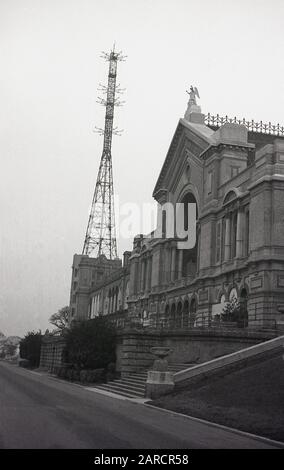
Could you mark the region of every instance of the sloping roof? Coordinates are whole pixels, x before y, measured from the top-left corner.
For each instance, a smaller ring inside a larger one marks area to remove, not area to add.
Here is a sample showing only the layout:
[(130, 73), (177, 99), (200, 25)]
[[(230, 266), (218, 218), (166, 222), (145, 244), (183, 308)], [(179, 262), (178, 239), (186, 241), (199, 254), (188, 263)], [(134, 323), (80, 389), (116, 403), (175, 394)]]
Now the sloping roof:
[(180, 122), (187, 128), (195, 133), (200, 137), (203, 139), (207, 140), (208, 144), (212, 144), (216, 142), (215, 141), (214, 137), (215, 131), (206, 125), (197, 123), (190, 122), (185, 119), (180, 119)]

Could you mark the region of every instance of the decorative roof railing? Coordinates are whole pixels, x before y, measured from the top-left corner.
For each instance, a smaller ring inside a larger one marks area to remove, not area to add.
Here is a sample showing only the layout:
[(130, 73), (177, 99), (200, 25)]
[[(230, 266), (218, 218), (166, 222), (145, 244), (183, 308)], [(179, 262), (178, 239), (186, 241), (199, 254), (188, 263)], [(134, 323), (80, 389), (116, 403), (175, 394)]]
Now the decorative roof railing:
[(262, 121), (258, 122), (253, 121), (247, 121), (244, 117), (243, 119), (231, 118), (227, 117), (229, 116), (221, 117), (218, 113), (215, 117), (209, 113), (205, 117), (205, 123), (209, 126), (215, 127), (219, 128), (226, 123), (233, 123), (245, 126), (248, 130), (248, 131), (279, 136), (284, 136), (284, 127), (279, 124), (274, 125), (270, 122), (267, 124)]

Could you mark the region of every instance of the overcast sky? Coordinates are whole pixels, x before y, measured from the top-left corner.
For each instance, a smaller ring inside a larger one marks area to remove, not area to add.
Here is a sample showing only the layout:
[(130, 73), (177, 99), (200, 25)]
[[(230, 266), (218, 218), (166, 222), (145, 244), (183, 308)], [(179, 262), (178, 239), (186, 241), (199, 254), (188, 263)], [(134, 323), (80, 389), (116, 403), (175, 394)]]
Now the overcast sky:
[[(73, 253), (81, 253), (102, 147), (102, 138), (92, 131), (95, 125), (104, 127), (104, 110), (96, 101), (98, 83), (106, 83), (108, 64), (99, 57), (102, 50), (109, 51), (114, 43), (128, 56), (126, 62), (118, 64), (118, 80), (126, 90), (124, 107), (116, 109), (115, 124), (124, 129), (123, 136), (114, 138), (113, 155), (115, 190), (122, 202), (151, 202), (153, 189), (179, 118), (184, 114), (188, 98), (185, 91), (191, 84), (199, 88), (202, 111), (284, 124), (284, 87), (283, 74), (284, 0), (224, 0), (218, 1), (202, 0), (0, 0), (0, 148), (1, 170), (0, 205), (0, 330), (7, 334), (23, 335), (27, 330), (47, 328), (50, 315), (69, 302), (69, 288)], [(119, 253), (131, 248), (131, 240), (119, 240)]]

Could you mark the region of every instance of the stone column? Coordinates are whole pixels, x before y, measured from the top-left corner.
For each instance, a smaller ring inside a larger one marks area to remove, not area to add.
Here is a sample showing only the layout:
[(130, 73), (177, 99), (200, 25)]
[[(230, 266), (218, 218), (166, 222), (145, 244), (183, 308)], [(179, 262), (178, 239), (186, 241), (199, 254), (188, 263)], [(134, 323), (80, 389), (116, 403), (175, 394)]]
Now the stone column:
[(111, 305), (111, 295), (109, 295), (109, 292), (107, 296), (108, 300), (108, 315), (110, 313)]
[(143, 290), (144, 280), (145, 271), (145, 267), (144, 260), (142, 259), (140, 259), (141, 266), (140, 270), (141, 269), (140, 286), (140, 292), (144, 291)]
[(103, 296), (101, 292), (98, 297), (98, 314), (103, 313), (102, 302), (102, 298)]
[(97, 294), (94, 298), (94, 300), (92, 310), (92, 315), (90, 316), (97, 316)]
[(147, 291), (151, 291), (152, 274), (152, 257), (150, 256), (148, 260), (148, 272), (147, 287)]
[(148, 257), (147, 257), (144, 262), (145, 266), (144, 267), (144, 272), (143, 287), (143, 291), (147, 292), (148, 290), (148, 278), (149, 266)]
[(230, 259), (231, 247), (231, 221), (230, 216), (228, 216), (226, 217), (225, 226), (225, 251), (224, 255), (225, 261), (228, 261)]
[(115, 290), (113, 291), (112, 302), (112, 314), (114, 312), (115, 308)]
[(175, 276), (176, 258), (176, 247), (174, 246), (171, 251), (171, 281), (174, 282), (176, 276)]
[(239, 258), (243, 256), (243, 239), (244, 213), (243, 211), (239, 209), (237, 215), (237, 221), (236, 240), (236, 257)]
[[(135, 292), (133, 293), (137, 294), (140, 292), (141, 274), (141, 258), (139, 257), (137, 257), (135, 261), (136, 262), (135, 271)], [(130, 282), (131, 280), (131, 275), (130, 277)]]
[(162, 254), (162, 261), (161, 284), (164, 285), (168, 283), (168, 275), (170, 267), (169, 266), (169, 250), (167, 244), (164, 244)]
[(167, 271), (168, 267), (167, 258), (167, 248), (166, 244), (164, 244), (162, 250), (162, 258), (161, 268), (162, 266), (161, 275), (161, 284), (164, 285), (167, 283)]
[(172, 249), (171, 244), (169, 244), (168, 249), (168, 277), (167, 282), (169, 283), (171, 282), (172, 274)]
[(95, 299), (93, 296), (91, 306), (90, 318), (93, 318), (94, 314), (94, 303)]
[(181, 279), (182, 278), (182, 274), (183, 258), (183, 250), (179, 249), (178, 252), (178, 279)]
[(196, 234), (197, 240), (196, 238), (197, 250), (196, 268), (196, 272), (195, 275), (197, 275), (199, 271), (200, 263), (200, 241), (201, 227), (199, 222), (197, 226)]

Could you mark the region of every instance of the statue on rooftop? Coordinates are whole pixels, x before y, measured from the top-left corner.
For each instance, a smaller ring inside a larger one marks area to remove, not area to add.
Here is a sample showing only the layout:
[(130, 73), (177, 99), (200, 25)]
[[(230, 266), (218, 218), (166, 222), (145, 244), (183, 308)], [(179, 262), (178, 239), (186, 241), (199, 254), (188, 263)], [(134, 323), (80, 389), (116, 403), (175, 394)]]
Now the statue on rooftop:
[(190, 86), (190, 91), (186, 90), (190, 97), (189, 102), (188, 104), (193, 105), (197, 105), (196, 98), (197, 96), (200, 99), (199, 93), (197, 87)]
[(200, 96), (197, 87), (190, 86), (190, 91), (186, 90), (186, 91), (189, 95), (189, 99), (186, 112), (185, 113), (184, 118), (190, 122), (203, 123), (204, 121), (204, 115), (201, 114), (201, 108), (197, 103), (196, 98), (200, 98)]

